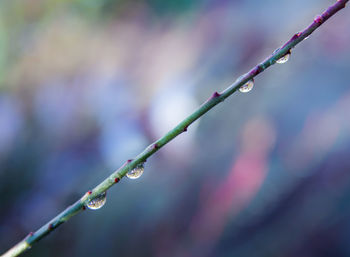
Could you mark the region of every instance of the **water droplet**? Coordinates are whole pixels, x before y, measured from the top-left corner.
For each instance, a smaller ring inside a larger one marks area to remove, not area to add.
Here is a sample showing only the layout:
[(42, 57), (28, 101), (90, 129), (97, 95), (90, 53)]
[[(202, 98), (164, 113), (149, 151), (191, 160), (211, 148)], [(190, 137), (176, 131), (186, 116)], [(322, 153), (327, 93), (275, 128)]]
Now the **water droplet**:
[(276, 61), (276, 63), (281, 64), (286, 63), (289, 59), (291, 54), (290, 53), (289, 51), (287, 54), (283, 56), (279, 59)]
[(99, 209), (104, 206), (104, 205), (106, 202), (106, 192), (104, 192), (89, 201), (86, 205), (88, 208), (94, 210)]
[(252, 87), (253, 89), (254, 83), (254, 79), (252, 79), (250, 80), (240, 87), (239, 90), (240, 92), (245, 93), (251, 91)]
[(133, 169), (126, 174), (127, 177), (131, 179), (135, 179), (140, 178), (144, 171), (144, 164), (142, 163), (140, 164), (139, 164)]

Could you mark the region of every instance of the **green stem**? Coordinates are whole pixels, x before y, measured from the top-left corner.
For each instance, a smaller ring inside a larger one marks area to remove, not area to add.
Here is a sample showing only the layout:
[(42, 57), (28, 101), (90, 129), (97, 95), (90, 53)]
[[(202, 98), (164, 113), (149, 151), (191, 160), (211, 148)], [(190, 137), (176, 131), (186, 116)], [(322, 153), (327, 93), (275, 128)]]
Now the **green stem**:
[(290, 52), (294, 47), (308, 36), (328, 19), (344, 7), (349, 0), (338, 0), (335, 4), (331, 6), (325, 11), (321, 15), (317, 16), (311, 24), (301, 32), (294, 34), (290, 40), (266, 59), (241, 77), (221, 93), (214, 92), (212, 96), (190, 115), (164, 136), (149, 146), (133, 160), (129, 160), (121, 167), (98, 185), (92, 190), (88, 192), (75, 203), (67, 208), (48, 223), (33, 233), (32, 232), (25, 238), (2, 255), (2, 257), (10, 257), (17, 256), (31, 248), (32, 245), (47, 235), (60, 225), (81, 211), (85, 209), (85, 203), (107, 190), (125, 176), (127, 172), (135, 167), (139, 164), (144, 162), (162, 147), (181, 133), (185, 132), (190, 125), (215, 106), (227, 98), (243, 85), (272, 65), (279, 59)]

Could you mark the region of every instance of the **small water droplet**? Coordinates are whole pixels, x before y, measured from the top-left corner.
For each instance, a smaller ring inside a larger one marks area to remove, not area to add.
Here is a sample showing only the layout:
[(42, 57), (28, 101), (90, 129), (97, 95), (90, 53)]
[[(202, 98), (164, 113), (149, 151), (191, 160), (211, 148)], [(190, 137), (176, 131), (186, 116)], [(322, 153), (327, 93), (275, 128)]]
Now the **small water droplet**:
[(276, 61), (276, 63), (281, 64), (286, 63), (289, 59), (291, 54), (290, 53), (289, 51), (287, 54), (283, 56), (279, 59)]
[(239, 90), (240, 92), (245, 93), (251, 91), (254, 85), (254, 79), (252, 79), (250, 80), (240, 87)]
[(131, 179), (135, 179), (140, 178), (144, 171), (144, 164), (142, 163), (140, 164), (139, 164), (133, 169), (126, 174), (127, 177)]
[(102, 193), (96, 197), (90, 200), (86, 205), (88, 208), (94, 210), (99, 209), (104, 206), (104, 205), (106, 202), (106, 192), (104, 192)]

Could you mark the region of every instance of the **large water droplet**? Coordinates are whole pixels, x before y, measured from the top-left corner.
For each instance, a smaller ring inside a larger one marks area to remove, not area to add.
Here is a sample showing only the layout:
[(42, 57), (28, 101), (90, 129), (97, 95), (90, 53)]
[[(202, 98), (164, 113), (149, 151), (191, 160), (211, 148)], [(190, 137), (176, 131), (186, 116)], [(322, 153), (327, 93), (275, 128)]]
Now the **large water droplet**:
[(287, 54), (283, 56), (279, 59), (275, 62), (277, 63), (280, 64), (286, 63), (289, 59), (291, 54), (289, 51)]
[(253, 89), (254, 83), (254, 79), (252, 79), (250, 80), (240, 87), (239, 90), (240, 92), (245, 93), (251, 91), (252, 87)]
[(94, 210), (99, 209), (104, 206), (104, 205), (106, 202), (106, 192), (104, 192), (89, 201), (86, 205), (88, 208)]
[(133, 169), (126, 174), (127, 177), (131, 179), (136, 179), (138, 178), (143, 174), (144, 170), (144, 164), (142, 163), (140, 164), (139, 164)]

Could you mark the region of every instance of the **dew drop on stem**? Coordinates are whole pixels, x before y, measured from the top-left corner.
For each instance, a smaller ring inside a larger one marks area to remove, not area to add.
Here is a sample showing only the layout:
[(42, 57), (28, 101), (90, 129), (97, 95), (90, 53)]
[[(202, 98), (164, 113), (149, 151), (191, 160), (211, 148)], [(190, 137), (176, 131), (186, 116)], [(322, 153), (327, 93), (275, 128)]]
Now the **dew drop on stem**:
[(251, 91), (254, 86), (254, 79), (252, 79), (250, 80), (240, 87), (239, 90), (240, 92), (245, 93)]
[(140, 164), (139, 164), (133, 169), (129, 171), (126, 175), (129, 179), (138, 179), (143, 174), (144, 170), (144, 164), (142, 163)]
[(289, 51), (287, 54), (283, 56), (279, 59), (275, 62), (277, 63), (280, 64), (286, 63), (289, 59), (291, 54)]
[(89, 201), (86, 205), (89, 209), (94, 210), (101, 209), (99, 208), (103, 207), (106, 202), (106, 192), (104, 192)]

